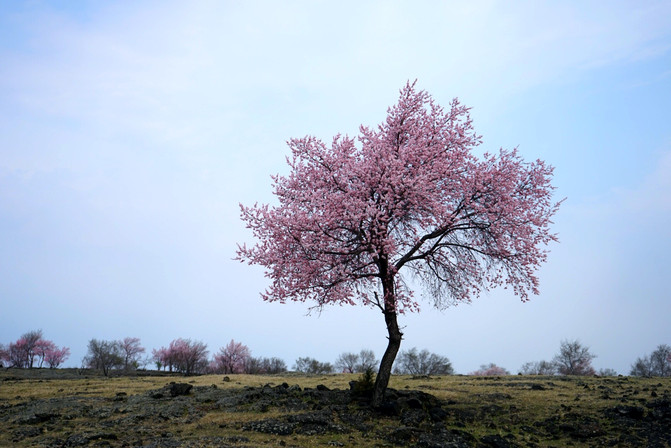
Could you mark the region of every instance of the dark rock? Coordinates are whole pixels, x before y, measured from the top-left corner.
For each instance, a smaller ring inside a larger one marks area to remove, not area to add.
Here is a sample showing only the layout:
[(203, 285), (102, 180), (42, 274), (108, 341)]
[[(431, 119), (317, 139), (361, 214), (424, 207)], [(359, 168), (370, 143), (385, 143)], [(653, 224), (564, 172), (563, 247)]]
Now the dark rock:
[(518, 445), (513, 444), (507, 440), (503, 437), (497, 434), (498, 435), (488, 435), (481, 438), (479, 447), (484, 448), (512, 448)]
[(401, 418), (401, 423), (406, 426), (412, 426), (417, 427), (426, 419), (427, 415), (423, 410), (417, 409), (408, 409), (402, 413)]
[(408, 399), (406, 403), (409, 408), (414, 409), (422, 409), (423, 405), (419, 398), (415, 397), (412, 397)]
[(612, 410), (616, 415), (633, 419), (638, 420), (643, 419), (645, 412), (644, 408), (635, 406), (622, 405), (618, 405)]
[(188, 395), (193, 387), (193, 385), (185, 383), (171, 383), (166, 387), (171, 397), (181, 396)]
[(442, 407), (431, 407), (433, 408), (429, 409), (429, 414), (432, 421), (436, 422), (440, 422), (444, 421), (447, 417), (449, 412), (445, 411)]
[(400, 408), (399, 404), (397, 400), (384, 400), (375, 410), (380, 414), (386, 416), (396, 416), (400, 415)]

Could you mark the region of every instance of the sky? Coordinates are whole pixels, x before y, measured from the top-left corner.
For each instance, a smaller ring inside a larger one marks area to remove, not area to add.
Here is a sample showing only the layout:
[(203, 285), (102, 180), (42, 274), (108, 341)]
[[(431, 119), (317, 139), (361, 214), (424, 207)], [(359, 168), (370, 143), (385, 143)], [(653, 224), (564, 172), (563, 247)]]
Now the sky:
[(254, 244), (239, 215), (239, 204), (273, 203), (271, 175), (287, 173), (287, 139), (312, 135), (328, 141), (337, 133), (356, 136), (360, 124), (374, 126), (382, 122), (405, 82), (414, 80), (444, 106), (455, 96), (469, 108), (484, 151), (518, 147), (525, 160), (542, 159), (554, 167), (555, 199), (566, 198), (551, 227), (561, 241), (551, 245), (548, 262), (540, 269), (540, 294), (524, 304), (508, 290), (494, 290), (466, 303), (439, 312), (423, 301), (420, 313), (402, 315), (403, 349), (417, 347), (448, 357), (458, 373), (469, 373), (490, 362), (516, 373), (525, 362), (552, 359), (562, 340), (580, 340), (595, 355), (594, 366), (627, 374), (636, 358), (650, 353), (660, 344), (671, 344), (671, 113), (671, 3), (667, 1), (407, 1), (189, 1), (32, 1), (0, 3), (0, 343), (8, 344), (28, 331), (42, 329), (44, 337), (72, 350), (66, 366), (79, 367), (89, 340), (139, 337), (148, 352), (180, 337), (206, 342), (212, 354), (233, 339), (250, 347), (253, 356), (283, 358), (290, 368), (299, 356), (332, 363), (340, 353), (372, 349), (380, 358), (386, 345), (386, 330), (381, 312), (363, 307), (331, 307), (309, 315), (306, 303), (264, 303), (258, 295), (268, 284), (262, 268), (234, 261), (237, 243)]

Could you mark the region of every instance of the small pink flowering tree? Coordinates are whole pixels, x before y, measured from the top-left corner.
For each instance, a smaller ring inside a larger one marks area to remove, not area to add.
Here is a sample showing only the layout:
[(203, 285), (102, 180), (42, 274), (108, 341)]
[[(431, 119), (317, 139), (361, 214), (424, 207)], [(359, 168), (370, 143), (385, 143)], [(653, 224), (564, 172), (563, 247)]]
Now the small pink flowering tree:
[(481, 365), (480, 369), (476, 371), (469, 373), (469, 375), (478, 376), (501, 376), (510, 375), (510, 372), (508, 370), (493, 363), (488, 364), (490, 365)]
[(242, 218), (258, 242), (252, 247), (238, 246), (238, 260), (263, 266), (272, 285), (261, 295), (267, 301), (311, 301), (317, 309), (329, 304), (352, 305), (357, 303), (378, 308), (384, 316), (389, 343), (380, 363), (373, 398), (374, 405), (381, 404), (402, 337), (397, 318), (399, 314), (420, 309), (406, 281), (409, 276), (420, 282), (437, 308), (469, 300), (484, 290), (504, 284), (525, 301), (529, 292), (538, 293), (537, 269), (546, 259), (546, 245), (557, 238), (548, 230), (559, 203), (552, 202), (552, 168), (541, 161), (525, 162), (515, 149), (477, 157), (473, 151), (482, 141), (475, 132), (467, 109), (454, 99), (446, 110), (434, 102), (429, 94), (408, 83), (401, 91), (398, 103), (389, 109), (386, 120), (376, 128), (361, 127), (358, 140), (337, 135), (329, 145), (313, 137), (290, 140), (289, 176), (274, 176), (274, 193), (280, 204), (241, 206)]
[(33, 350), (34, 355), (38, 362), (38, 368), (42, 368), (43, 365), (46, 359), (47, 354), (57, 349), (56, 345), (52, 341), (43, 339), (40, 338), (35, 344)]
[(242, 343), (231, 340), (226, 346), (221, 348), (217, 355), (215, 355), (215, 370), (224, 373), (244, 373), (246, 364), (251, 358), (251, 353), (248, 347)]
[(57, 368), (68, 359), (70, 355), (70, 351), (68, 347), (64, 347), (60, 348), (54, 346), (53, 349), (47, 350), (45, 354), (44, 360), (47, 364), (49, 368)]
[(158, 351), (163, 353), (163, 363), (170, 366), (170, 370), (174, 369), (188, 376), (197, 373), (204, 372), (208, 366), (208, 354), (207, 345), (199, 341), (195, 341), (179, 338), (172, 341), (167, 349), (161, 349)]

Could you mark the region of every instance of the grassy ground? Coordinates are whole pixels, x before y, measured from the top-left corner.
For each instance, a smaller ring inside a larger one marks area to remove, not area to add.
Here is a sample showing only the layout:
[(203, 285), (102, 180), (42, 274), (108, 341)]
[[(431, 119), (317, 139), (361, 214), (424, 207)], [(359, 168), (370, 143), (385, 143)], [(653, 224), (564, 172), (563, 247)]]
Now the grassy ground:
[[(513, 446), (540, 447), (592, 446), (647, 446), (670, 447), (667, 410), (660, 413), (653, 406), (671, 401), (671, 379), (652, 378), (538, 377), (523, 376), (479, 377), (455, 376), (413, 378), (408, 376), (393, 376), (389, 387), (399, 390), (420, 390), (441, 399), (447, 414), (444, 423), (446, 429), (466, 435), (474, 447), (488, 446), (482, 441), (491, 436), (503, 437)], [(158, 389), (173, 381), (186, 382), (198, 387), (216, 385), (218, 389), (238, 389), (286, 383), (299, 386), (304, 389), (324, 385), (331, 389), (349, 390), (349, 381), (357, 379), (357, 375), (284, 376), (228, 375), (228, 381), (224, 381), (224, 374), (193, 377), (127, 377), (107, 378), (92, 376), (69, 379), (29, 379), (13, 377), (11, 371), (0, 372), (0, 409), (8, 410), (23, 404), (62, 398), (103, 398), (108, 403), (123, 394), (131, 396)], [(179, 435), (180, 440), (205, 440), (209, 437), (222, 437), (238, 446), (357, 446), (366, 447), (393, 446), (380, 435), (399, 426), (399, 420), (381, 416), (370, 422), (376, 431), (366, 432), (352, 431), (342, 434), (276, 436), (244, 430), (245, 424), (262, 419), (279, 418), (287, 414), (280, 409), (270, 408), (261, 412), (244, 409), (228, 412), (203, 404), (199, 409), (202, 415), (197, 418), (169, 419), (152, 427), (152, 431)], [(38, 446), (32, 438), (16, 439), (22, 423), (9, 416), (4, 430), (0, 421), (0, 446)], [(62, 427), (50, 427), (63, 437), (91, 423), (85, 418), (74, 418)], [(90, 446), (120, 446), (110, 440), (100, 445), (91, 442)]]

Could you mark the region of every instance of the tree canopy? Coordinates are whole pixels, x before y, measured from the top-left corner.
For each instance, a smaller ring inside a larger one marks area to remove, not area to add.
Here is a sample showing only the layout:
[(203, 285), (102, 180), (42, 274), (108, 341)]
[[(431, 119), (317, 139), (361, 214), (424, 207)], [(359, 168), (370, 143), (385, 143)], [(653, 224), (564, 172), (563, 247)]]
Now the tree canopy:
[(273, 177), (277, 205), (241, 206), (242, 218), (258, 242), (252, 248), (242, 244), (238, 249), (238, 259), (263, 266), (272, 284), (261, 296), (268, 301), (306, 300), (318, 308), (328, 304), (360, 304), (377, 307), (384, 313), (390, 344), (381, 362), (375, 399), (380, 400), (402, 337), (396, 314), (420, 309), (407, 281), (409, 275), (420, 281), (438, 309), (476, 297), (481, 291), (504, 284), (525, 301), (530, 293), (538, 293), (537, 269), (546, 260), (548, 243), (557, 239), (548, 229), (560, 203), (552, 201), (552, 168), (540, 160), (525, 162), (516, 150), (503, 150), (478, 157), (473, 151), (482, 141), (474, 130), (468, 109), (455, 98), (445, 110), (409, 82), (401, 91), (398, 103), (389, 109), (386, 120), (375, 128), (361, 126), (358, 139), (337, 135), (329, 145), (312, 136), (290, 140), (289, 175)]

